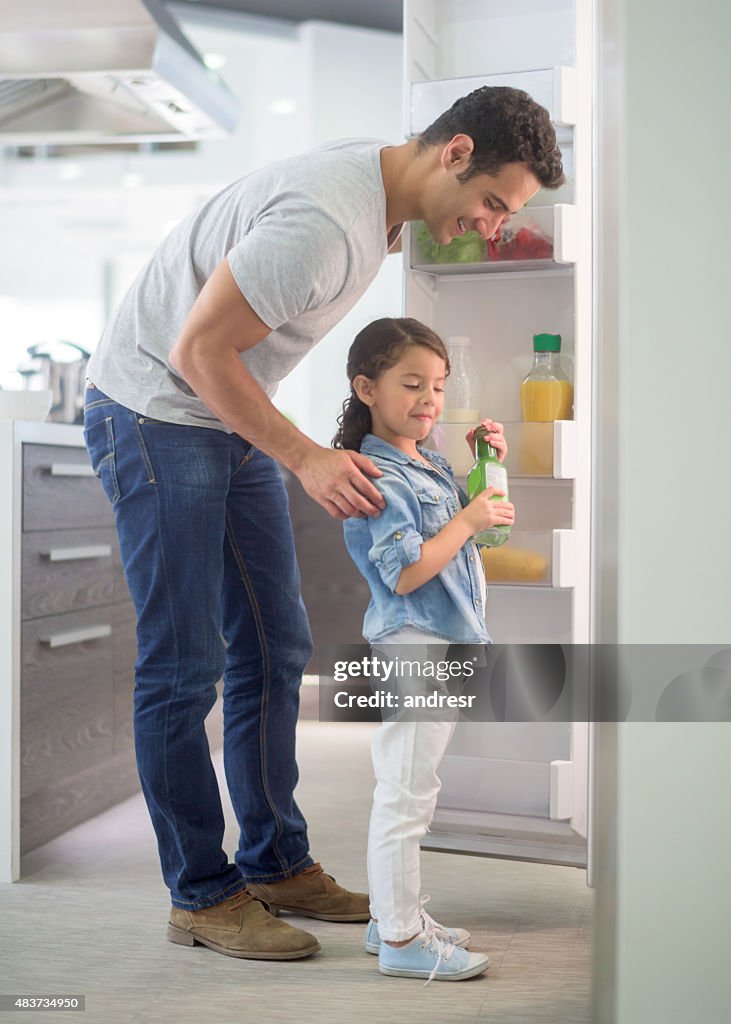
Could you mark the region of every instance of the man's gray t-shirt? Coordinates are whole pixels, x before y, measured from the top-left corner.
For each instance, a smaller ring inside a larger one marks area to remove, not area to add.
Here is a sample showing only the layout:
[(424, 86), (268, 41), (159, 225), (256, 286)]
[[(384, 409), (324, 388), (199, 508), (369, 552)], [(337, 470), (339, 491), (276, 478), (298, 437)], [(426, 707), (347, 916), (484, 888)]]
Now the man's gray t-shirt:
[(101, 391), (140, 414), (165, 421), (227, 430), (169, 363), (169, 353), (190, 310), (209, 276), (225, 257), (245, 299), (271, 331), (263, 341), (241, 354), (242, 361), (271, 398), (280, 382), (324, 335), (347, 314), (374, 278), (398, 232), (387, 240), (386, 199), (380, 165), (380, 150), (390, 143), (368, 139), (346, 139), (327, 144), (307, 153), (279, 161), (238, 180), (208, 200), (203, 207), (179, 224), (166, 238), (133, 283), (105, 329), (89, 364), (88, 376)]

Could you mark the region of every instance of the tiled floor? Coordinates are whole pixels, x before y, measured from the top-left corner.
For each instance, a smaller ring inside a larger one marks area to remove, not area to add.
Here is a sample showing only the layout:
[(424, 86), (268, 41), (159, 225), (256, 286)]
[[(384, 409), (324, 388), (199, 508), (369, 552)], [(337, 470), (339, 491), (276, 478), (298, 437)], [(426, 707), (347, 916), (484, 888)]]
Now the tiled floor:
[[(242, 1022), (338, 1022), (439, 1024), (583, 1024), (590, 1021), (590, 895), (583, 872), (573, 869), (431, 853), (422, 854), (424, 891), (431, 894), (430, 912), (440, 921), (467, 926), (473, 934), (472, 948), (489, 952), (493, 963), (487, 975), (455, 985), (383, 977), (362, 945), (363, 926), (289, 919), (318, 934), (323, 949), (314, 959), (291, 963), (254, 962), (224, 957), (202, 947), (182, 947), (166, 942), (167, 894), (160, 878), (154, 836), (140, 795), (69, 832), (25, 858), (23, 882), (0, 887), (0, 993), (86, 993), (86, 1013), (63, 1012), (63, 1022), (166, 1024), (189, 1021)], [(369, 749), (370, 725), (304, 723), (300, 725), (298, 755), (301, 777), (297, 800), (308, 818), (312, 853), (342, 884), (365, 890), (365, 847), (372, 781)], [(231, 853), (237, 841), (237, 826), (227, 801), (226, 849)], [(0, 1013), (2, 1019), (51, 1021), (49, 1013), (27, 1012), (20, 1016)], [(214, 759), (220, 780), (223, 776), (220, 752)]]

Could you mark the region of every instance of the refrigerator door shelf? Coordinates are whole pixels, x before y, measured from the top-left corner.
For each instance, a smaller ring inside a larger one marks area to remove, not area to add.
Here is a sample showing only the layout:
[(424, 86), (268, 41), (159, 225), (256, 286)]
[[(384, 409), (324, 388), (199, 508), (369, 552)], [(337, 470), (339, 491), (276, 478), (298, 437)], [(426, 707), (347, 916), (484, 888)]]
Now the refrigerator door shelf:
[[(435, 251), (430, 235), (422, 224), (416, 224), (410, 235), (411, 252), (410, 269), (439, 276), (551, 271), (571, 272), (576, 256), (576, 208), (571, 204), (558, 203), (550, 206), (525, 207), (505, 220), (501, 226), (499, 239), (483, 242), (476, 236), (474, 240), (474, 259), (470, 262), (445, 262), (443, 256), (444, 246)], [(459, 246), (455, 245), (454, 254), (460, 255)], [(465, 243), (460, 240), (459, 245), (464, 247)]]
[(550, 763), (550, 796), (549, 815), (552, 820), (567, 820), (572, 818), (574, 807), (574, 765), (572, 760), (555, 760)]
[[(502, 421), (509, 451), (505, 464), (510, 480), (530, 481), (545, 484), (555, 480), (573, 480), (576, 475), (576, 437), (575, 424), (573, 420), (546, 422)], [(463, 482), (474, 462), (474, 455), (466, 444), (465, 435), (471, 424), (454, 423), (438, 421), (425, 443), (427, 447), (440, 451), (449, 461), (457, 477)]]
[(575, 539), (573, 530), (512, 531), (509, 541), (497, 548), (480, 548), (488, 586), (492, 588), (502, 585), (564, 588), (573, 587), (575, 575)]
[[(537, 102), (547, 109), (555, 126), (573, 126), (576, 122), (576, 70), (570, 66), (545, 69), (522, 71), (484, 76), (478, 76), (412, 83), (409, 128), (412, 136), (422, 132), (458, 99), (483, 86), (504, 86), (524, 90)], [(558, 132), (559, 145), (571, 139), (571, 132)]]
[(552, 583), (555, 588), (572, 588), (576, 586), (576, 571), (577, 553), (576, 534), (574, 530), (559, 529), (553, 531)]
[(504, 422), (504, 430), (509, 449), (505, 465), (510, 479), (532, 480), (570, 480), (576, 477), (576, 439), (575, 424), (573, 420), (546, 422)]

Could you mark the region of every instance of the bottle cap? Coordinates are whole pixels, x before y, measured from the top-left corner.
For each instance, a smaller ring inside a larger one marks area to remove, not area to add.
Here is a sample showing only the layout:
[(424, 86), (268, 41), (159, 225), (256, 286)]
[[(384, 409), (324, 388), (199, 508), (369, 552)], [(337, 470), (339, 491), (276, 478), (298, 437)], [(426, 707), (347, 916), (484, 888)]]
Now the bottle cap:
[(475, 429), (474, 438), (475, 449), (477, 453), (484, 453), (491, 457), (496, 456), (496, 451), (490, 441), (491, 433), (484, 426), (480, 425)]
[(470, 338), (465, 336), (449, 336), (446, 340), (447, 347), (465, 347), (470, 345)]
[(533, 335), (533, 346), (534, 352), (560, 352), (561, 348), (561, 336), (557, 334), (542, 333)]

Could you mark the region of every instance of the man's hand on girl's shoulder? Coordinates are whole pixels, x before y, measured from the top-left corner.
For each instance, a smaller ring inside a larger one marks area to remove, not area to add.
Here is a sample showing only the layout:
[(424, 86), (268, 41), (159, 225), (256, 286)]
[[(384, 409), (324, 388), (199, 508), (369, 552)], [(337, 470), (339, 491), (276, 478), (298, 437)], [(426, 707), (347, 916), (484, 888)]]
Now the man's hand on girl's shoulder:
[(296, 471), (297, 476), (307, 494), (326, 509), (333, 518), (344, 520), (351, 517), (377, 516), (385, 505), (384, 498), (368, 478), (381, 476), (382, 472), (368, 457), (356, 451), (330, 449), (314, 445), (304, 456)]

